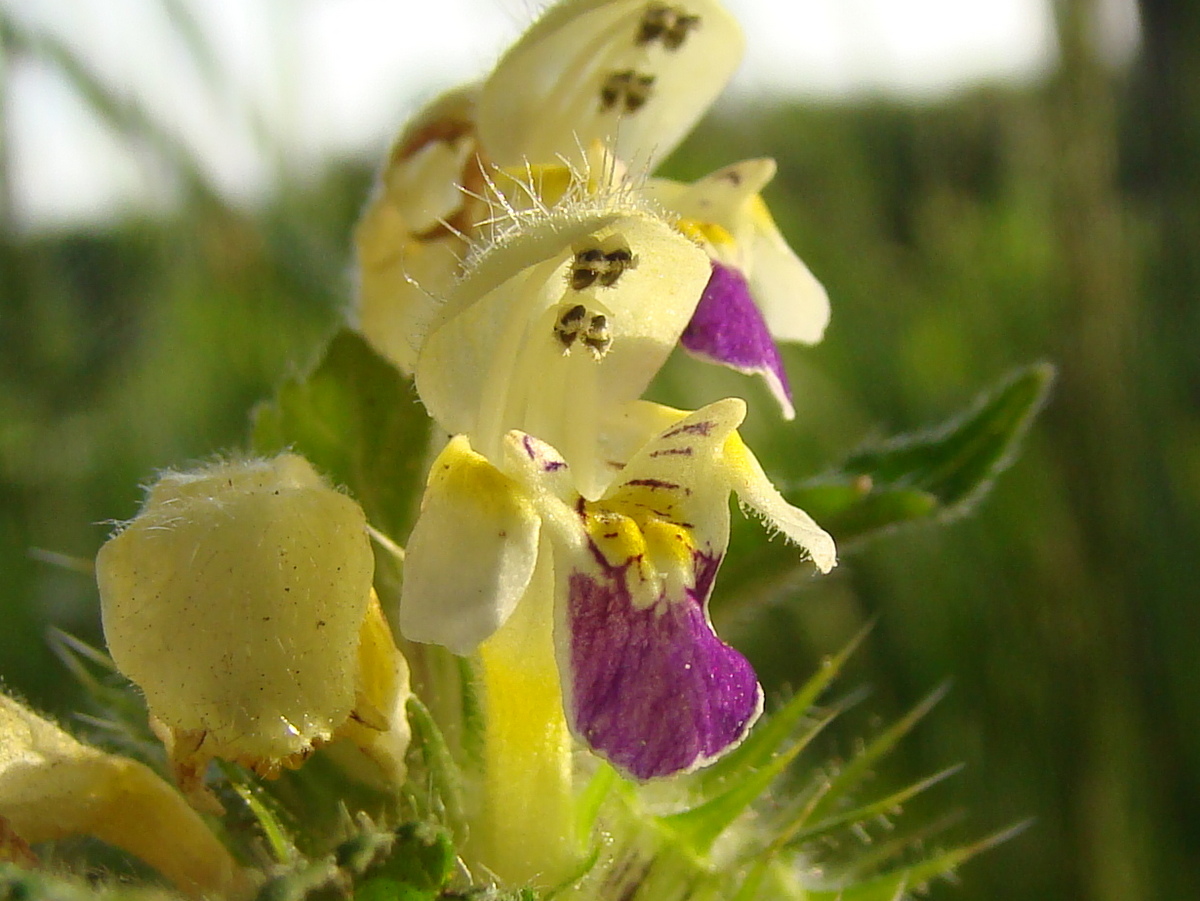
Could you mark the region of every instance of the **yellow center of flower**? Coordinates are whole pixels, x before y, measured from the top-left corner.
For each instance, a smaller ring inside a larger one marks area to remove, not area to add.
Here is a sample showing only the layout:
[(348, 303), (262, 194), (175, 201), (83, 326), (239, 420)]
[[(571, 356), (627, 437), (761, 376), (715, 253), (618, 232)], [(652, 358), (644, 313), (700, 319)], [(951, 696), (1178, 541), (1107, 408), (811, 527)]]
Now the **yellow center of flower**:
[(643, 608), (652, 606), (668, 597), (678, 597), (683, 589), (693, 587), (696, 545), (691, 524), (679, 521), (673, 514), (680, 485), (648, 479), (644, 483), (627, 483), (615, 498), (581, 504), (581, 513), (590, 543), (610, 568), (626, 570), (627, 585), (634, 606)]
[(686, 236), (703, 244), (709, 244), (715, 246), (730, 246), (736, 243), (732, 234), (725, 228), (717, 223), (691, 218), (681, 218), (676, 223), (676, 228)]

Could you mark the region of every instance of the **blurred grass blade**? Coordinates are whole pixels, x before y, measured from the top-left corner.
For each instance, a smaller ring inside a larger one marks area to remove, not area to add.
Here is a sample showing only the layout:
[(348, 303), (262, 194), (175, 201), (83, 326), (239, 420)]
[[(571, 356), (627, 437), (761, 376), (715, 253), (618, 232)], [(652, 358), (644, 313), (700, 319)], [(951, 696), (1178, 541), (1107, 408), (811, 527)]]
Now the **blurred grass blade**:
[(284, 149), (261, 112), (244, 89), (239, 91), (230, 81), (228, 67), (220, 58), (190, 6), (185, 0), (159, 0), (165, 16), (184, 45), (208, 89), (214, 97), (231, 98), (245, 121), (249, 133), (263, 152), (273, 159), (282, 158)]
[(9, 17), (0, 20), (1, 38), (12, 55), (27, 54), (48, 64), (60, 73), (84, 103), (100, 121), (128, 140), (147, 144), (169, 166), (191, 196), (219, 209), (227, 208), (224, 200), (193, 153), (180, 138), (165, 128), (139, 103), (128, 96), (111, 88), (83, 62), (70, 45), (53, 35), (29, 32)]

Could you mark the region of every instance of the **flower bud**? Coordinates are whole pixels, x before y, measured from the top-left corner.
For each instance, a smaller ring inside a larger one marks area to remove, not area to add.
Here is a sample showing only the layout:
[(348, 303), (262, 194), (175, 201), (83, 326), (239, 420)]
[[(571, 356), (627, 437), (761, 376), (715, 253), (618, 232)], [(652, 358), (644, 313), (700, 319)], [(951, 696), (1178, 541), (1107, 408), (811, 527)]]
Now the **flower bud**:
[[(207, 763), (213, 756), (240, 762), (267, 776), (284, 766), (298, 766), (315, 747), (329, 740), (356, 712), (364, 680), (362, 662), (378, 656), (360, 654), (363, 631), (379, 631), (367, 623), (374, 563), (363, 512), (355, 502), (327, 485), (303, 457), (287, 454), (271, 459), (215, 463), (192, 472), (164, 474), (150, 490), (142, 511), (103, 546), (96, 560), (104, 629), (114, 663), (143, 690), (156, 730), (168, 745), (180, 784), (195, 793)], [(354, 717), (378, 731), (390, 728), (391, 705), (381, 723), (377, 710)], [(400, 679), (407, 694), (407, 671), (400, 657)]]
[(244, 880), (232, 857), (176, 790), (142, 763), (85, 745), (15, 700), (0, 693), (0, 822), (7, 821), (9, 843), (37, 843), (87, 833), (140, 857), (189, 894), (212, 896), (234, 892)]

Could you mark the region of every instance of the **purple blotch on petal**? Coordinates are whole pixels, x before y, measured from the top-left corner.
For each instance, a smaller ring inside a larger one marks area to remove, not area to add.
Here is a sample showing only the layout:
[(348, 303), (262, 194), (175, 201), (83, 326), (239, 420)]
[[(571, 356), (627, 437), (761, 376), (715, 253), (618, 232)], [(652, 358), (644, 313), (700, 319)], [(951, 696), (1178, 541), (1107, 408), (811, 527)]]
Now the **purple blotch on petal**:
[(645, 609), (634, 608), (626, 582), (628, 567), (604, 567), (596, 575), (574, 571), (569, 576), (568, 620), (570, 631), (570, 717), (576, 734), (620, 770), (642, 781), (693, 770), (740, 742), (761, 711), (762, 693), (750, 663), (715, 635), (703, 609), (720, 561), (719, 557), (696, 552), (696, 588)]
[(527, 434), (522, 437), (522, 445), (528, 457), (540, 465), (545, 472), (552, 472), (567, 468), (567, 464), (563, 460), (549, 457), (546, 450), (548, 446)]
[(759, 309), (753, 299), (746, 279), (738, 269), (713, 261), (711, 275), (690, 322), (681, 335), (680, 342), (685, 349), (699, 358), (726, 366), (742, 373), (761, 375), (780, 404), (785, 418), (790, 419), (794, 416), (791, 388), (776, 345)]

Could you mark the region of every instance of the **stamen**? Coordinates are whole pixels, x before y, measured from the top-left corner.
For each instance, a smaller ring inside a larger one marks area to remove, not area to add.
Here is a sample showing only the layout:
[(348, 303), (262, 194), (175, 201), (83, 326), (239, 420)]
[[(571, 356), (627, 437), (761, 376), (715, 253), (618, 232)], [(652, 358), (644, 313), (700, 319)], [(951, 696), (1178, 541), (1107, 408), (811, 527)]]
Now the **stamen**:
[(582, 342), (591, 350), (595, 359), (599, 360), (606, 354), (612, 343), (612, 339), (608, 329), (607, 317), (601, 313), (592, 316), (589, 325), (581, 337)]
[(671, 6), (661, 3), (653, 3), (648, 6), (642, 19), (635, 43), (640, 46), (661, 40), (665, 48), (671, 51), (677, 50), (685, 41), (689, 32), (700, 25), (701, 16), (688, 14), (683, 7)]
[(623, 112), (630, 113), (636, 112), (649, 100), (655, 80), (655, 75), (642, 74), (630, 69), (611, 73), (602, 85), (600, 95), (600, 111), (605, 112), (610, 110), (621, 102)]
[(587, 315), (587, 309), (581, 304), (576, 304), (570, 308), (559, 317), (554, 329), (555, 335), (563, 345), (565, 349), (569, 349), (584, 330), (584, 321)]
[(607, 266), (604, 252), (598, 248), (592, 248), (576, 252), (574, 264), (571, 271), (570, 279), (571, 287), (575, 290), (582, 290), (592, 285), (598, 276), (607, 271)]
[(637, 257), (626, 247), (622, 246), (607, 252), (600, 248), (594, 247), (576, 251), (569, 278), (571, 288), (577, 291), (581, 291), (592, 286), (598, 281), (601, 287), (613, 287), (625, 271), (636, 268), (638, 264)]
[(554, 335), (563, 346), (565, 355), (569, 354), (577, 339), (590, 350), (594, 359), (598, 361), (606, 354), (613, 342), (608, 325), (608, 317), (602, 313), (592, 313), (583, 304), (563, 305), (554, 325)]

